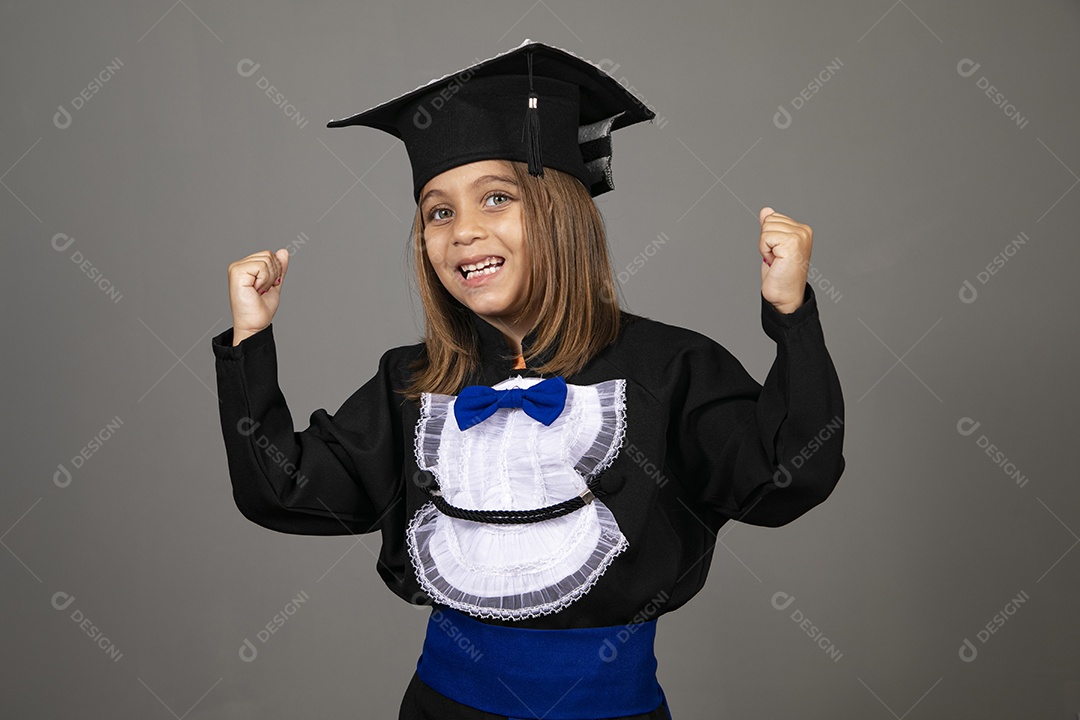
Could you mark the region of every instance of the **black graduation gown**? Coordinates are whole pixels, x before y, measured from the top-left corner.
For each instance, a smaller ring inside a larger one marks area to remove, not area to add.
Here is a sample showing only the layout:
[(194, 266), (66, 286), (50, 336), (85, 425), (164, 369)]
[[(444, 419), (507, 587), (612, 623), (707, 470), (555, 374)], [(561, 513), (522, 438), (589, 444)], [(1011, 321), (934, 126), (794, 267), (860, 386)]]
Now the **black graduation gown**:
[[(710, 566), (716, 533), (729, 519), (771, 528), (791, 522), (829, 497), (843, 471), (843, 399), (840, 384), (824, 340), (815, 294), (807, 283), (803, 306), (783, 315), (761, 296), (761, 327), (777, 344), (777, 356), (761, 386), (723, 346), (700, 333), (623, 311), (620, 338), (565, 382), (584, 385), (625, 377), (625, 437), (619, 454), (600, 477), (603, 498), (629, 543), (587, 593), (558, 612), (520, 620), (488, 619), (484, 622), (545, 629), (623, 625), (640, 619), (644, 608), (650, 620), (682, 606), (702, 588)], [(380, 357), (377, 372), (332, 415), (322, 409), (312, 412), (308, 428), (298, 432), (278, 383), (273, 325), (232, 347), (232, 327), (213, 338), (222, 429), (235, 503), (246, 519), (278, 532), (311, 535), (381, 533), (382, 545), (377, 570), (389, 589), (408, 603), (427, 603), (410, 561), (405, 538), (407, 523), (430, 498), (423, 485), (429, 478), (418, 469), (413, 443), (420, 408), (392, 391), (405, 385), (408, 362), (424, 351), (423, 343), (391, 348)], [(511, 376), (538, 377), (532, 369), (515, 369), (500, 331), (473, 314), (481, 345), (482, 375), (469, 384), (495, 384)], [(526, 349), (536, 340), (532, 333), (522, 340)]]

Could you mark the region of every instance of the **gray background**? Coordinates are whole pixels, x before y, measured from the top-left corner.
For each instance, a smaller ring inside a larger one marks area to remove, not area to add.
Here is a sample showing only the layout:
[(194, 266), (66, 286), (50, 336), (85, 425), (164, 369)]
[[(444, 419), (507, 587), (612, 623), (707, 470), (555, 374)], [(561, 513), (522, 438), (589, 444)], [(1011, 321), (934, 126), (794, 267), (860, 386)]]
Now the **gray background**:
[[(532, 38), (601, 62), (655, 108), (662, 122), (619, 130), (614, 137), (617, 190), (599, 199), (628, 309), (716, 337), (762, 382), (775, 354), (759, 323), (758, 209), (766, 204), (814, 227), (813, 269), (825, 334), (845, 391), (847, 470), (829, 501), (783, 529), (725, 526), (707, 586), (688, 606), (659, 620), (659, 674), (676, 718), (1075, 718), (1080, 708), (1079, 549), (1076, 338), (1079, 15), (1075, 2), (567, 2), (369, 4), (169, 1), (148, 3), (6, 3), (2, 19), (3, 96), (0, 205), (4, 231), (4, 504), (0, 513), (3, 682), (0, 704), (6, 717), (391, 718), (416, 664), (427, 612), (391, 596), (374, 571), (379, 536), (320, 538), (274, 534), (244, 520), (232, 503), (216, 406), (211, 336), (230, 326), (226, 266), (253, 251), (291, 246), (294, 252), (276, 324), (283, 388), (300, 429), (315, 408), (334, 409), (374, 373), (382, 350), (419, 339), (423, 319), (405, 258), (412, 207), (406, 150), (392, 137), (367, 128), (326, 129), (325, 124)], [(307, 122), (299, 126), (259, 86), (272, 84)], [(263, 643), (257, 634), (286, 610), (296, 610)], [(990, 84), (1002, 93), (1017, 121), (983, 91)], [(1011, 464), (1002, 468), (981, 446), (991, 443)], [(239, 658), (246, 639), (259, 651), (253, 662)], [(248, 77), (237, 70), (243, 59), (260, 64)], [(774, 120), (782, 106), (792, 118), (787, 128)], [(961, 658), (966, 639), (978, 655)]]

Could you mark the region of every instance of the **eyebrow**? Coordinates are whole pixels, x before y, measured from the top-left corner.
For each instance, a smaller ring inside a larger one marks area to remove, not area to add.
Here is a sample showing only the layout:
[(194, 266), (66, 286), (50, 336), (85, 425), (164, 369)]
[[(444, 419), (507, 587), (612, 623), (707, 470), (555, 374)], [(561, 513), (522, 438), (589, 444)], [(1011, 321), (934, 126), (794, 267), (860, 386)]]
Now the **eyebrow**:
[[(511, 185), (517, 187), (516, 181), (511, 177), (506, 175), (486, 174), (475, 179), (469, 186), (474, 189), (484, 184), (492, 182), (503, 182)], [(439, 188), (434, 188), (427, 191), (421, 199), (419, 204), (422, 206), (430, 197), (439, 196), (446, 197), (449, 195)]]

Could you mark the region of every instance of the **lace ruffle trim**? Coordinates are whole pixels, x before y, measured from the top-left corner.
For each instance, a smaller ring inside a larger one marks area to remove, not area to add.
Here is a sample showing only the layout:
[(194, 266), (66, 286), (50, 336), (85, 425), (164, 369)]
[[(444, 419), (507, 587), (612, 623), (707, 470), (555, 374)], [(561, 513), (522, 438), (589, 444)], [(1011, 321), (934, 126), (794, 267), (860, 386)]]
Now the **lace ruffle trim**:
[[(516, 620), (556, 613), (587, 594), (606, 571), (613, 560), (629, 546), (609, 509), (597, 499), (578, 513), (594, 507), (597, 536), (585, 562), (563, 578), (539, 589), (522, 592), (506, 592), (504, 588), (519, 582), (522, 577), (543, 577), (544, 571), (525, 564), (521, 569), (535, 572), (518, 573), (512, 565), (486, 572), (464, 565), (455, 566), (451, 571), (468, 577), (468, 583), (486, 585), (493, 591), (482, 595), (461, 589), (453, 584), (440, 569), (435, 558), (440, 552), (432, 549), (432, 540), (439, 522), (468, 523), (443, 516), (429, 503), (425, 504), (409, 523), (406, 538), (411, 561), (422, 589), (435, 601), (477, 617)], [(556, 564), (550, 570), (558, 574), (565, 574)], [(444, 560), (450, 555), (444, 551), (440, 554)]]
[[(629, 546), (610, 510), (598, 499), (569, 515), (528, 525), (494, 526), (443, 516), (430, 502), (423, 505), (410, 522), (405, 537), (412, 564), (421, 587), (436, 601), (478, 617), (515, 620), (555, 613), (588, 593), (614, 559)], [(414, 439), (414, 450), (418, 467), (433, 473), (448, 500), (464, 507), (522, 509), (556, 502), (582, 491), (587, 481), (609, 467), (623, 445), (626, 430), (625, 379), (614, 379), (586, 386), (571, 385), (564, 414), (548, 429), (522, 419), (519, 414), (501, 411), (464, 435), (457, 430), (452, 413), (454, 395), (424, 393)], [(516, 377), (493, 387), (526, 386), (540, 380)]]

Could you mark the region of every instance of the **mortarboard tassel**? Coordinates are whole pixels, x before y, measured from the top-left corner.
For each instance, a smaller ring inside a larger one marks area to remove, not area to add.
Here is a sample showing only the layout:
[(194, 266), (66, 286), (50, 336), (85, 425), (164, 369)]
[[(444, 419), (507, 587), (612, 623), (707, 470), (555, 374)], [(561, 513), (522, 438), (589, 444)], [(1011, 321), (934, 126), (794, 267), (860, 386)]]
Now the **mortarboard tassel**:
[(528, 161), (528, 172), (534, 176), (543, 176), (543, 167), (540, 140), (538, 105), (538, 96), (533, 87), (532, 63), (533, 57), (530, 51), (527, 56), (529, 73), (529, 99), (523, 131), (524, 141), (526, 145)]

